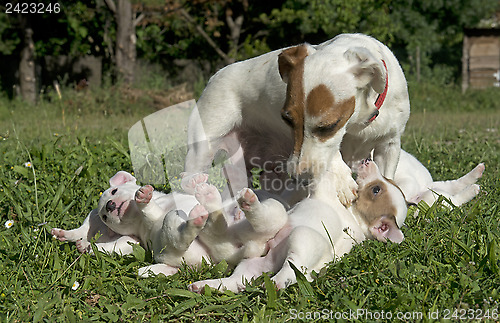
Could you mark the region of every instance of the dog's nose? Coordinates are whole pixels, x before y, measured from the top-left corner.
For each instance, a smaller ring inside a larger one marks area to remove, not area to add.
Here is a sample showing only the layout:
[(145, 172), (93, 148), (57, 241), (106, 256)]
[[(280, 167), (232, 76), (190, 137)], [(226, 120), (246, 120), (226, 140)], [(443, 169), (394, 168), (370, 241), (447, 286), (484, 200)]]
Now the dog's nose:
[(115, 210), (116, 208), (116, 206), (115, 202), (110, 200), (106, 204), (106, 210), (109, 212), (111, 212)]

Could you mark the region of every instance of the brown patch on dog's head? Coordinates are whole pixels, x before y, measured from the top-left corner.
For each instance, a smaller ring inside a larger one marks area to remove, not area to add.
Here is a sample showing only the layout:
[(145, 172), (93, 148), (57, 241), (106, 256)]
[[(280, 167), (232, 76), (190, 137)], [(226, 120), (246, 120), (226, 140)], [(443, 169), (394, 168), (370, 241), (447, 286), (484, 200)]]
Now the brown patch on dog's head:
[(279, 72), (283, 80), (283, 81), (287, 83), (287, 91), (285, 104), (281, 112), (284, 121), (294, 129), (294, 154), (299, 154), (303, 143), (304, 113), (304, 109), (305, 99), (303, 79), (304, 69), (304, 60), (308, 54), (307, 45), (300, 45), (285, 50), (278, 56)]
[(359, 188), (358, 193), (358, 198), (355, 203), (356, 210), (368, 227), (370, 231), (377, 240), (384, 241), (388, 239), (394, 242), (400, 243), (404, 237), (397, 224), (396, 218), (397, 216), (397, 209), (394, 204), (393, 198), (390, 193), (387, 184), (383, 181), (377, 179)]
[(311, 90), (307, 96), (306, 109), (309, 116), (320, 118), (320, 122), (312, 129), (313, 134), (318, 137), (321, 141), (325, 141), (334, 136), (338, 130), (342, 128), (347, 122), (354, 112), (355, 106), (355, 98), (353, 97), (342, 102), (336, 103), (333, 95), (326, 85), (320, 84)]

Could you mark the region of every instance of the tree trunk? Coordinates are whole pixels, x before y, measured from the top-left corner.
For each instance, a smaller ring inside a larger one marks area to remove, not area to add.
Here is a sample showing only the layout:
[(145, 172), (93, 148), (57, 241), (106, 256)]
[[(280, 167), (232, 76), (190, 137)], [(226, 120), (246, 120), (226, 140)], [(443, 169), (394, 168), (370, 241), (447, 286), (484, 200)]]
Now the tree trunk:
[(244, 19), (243, 15), (238, 16), (236, 19), (233, 19), (233, 12), (229, 8), (226, 12), (226, 21), (228, 28), (229, 26), (230, 33), (229, 50), (229, 54), (234, 57), (237, 53), (239, 44), (239, 39), (241, 34), (243, 21)]
[(130, 0), (118, 0), (117, 3), (116, 13), (117, 29), (117, 41), (115, 54), (116, 56), (116, 61), (118, 72), (126, 84), (132, 84), (134, 77), (134, 69), (136, 58), (136, 38), (133, 13)]
[(23, 44), (23, 48), (21, 52), (21, 58), (19, 68), (20, 89), (22, 98), (28, 102), (35, 103), (36, 99), (35, 59), (35, 48), (32, 36), (33, 36), (33, 31), (30, 26), (26, 18), (22, 18), (21, 26), (22, 25), (24, 39)]

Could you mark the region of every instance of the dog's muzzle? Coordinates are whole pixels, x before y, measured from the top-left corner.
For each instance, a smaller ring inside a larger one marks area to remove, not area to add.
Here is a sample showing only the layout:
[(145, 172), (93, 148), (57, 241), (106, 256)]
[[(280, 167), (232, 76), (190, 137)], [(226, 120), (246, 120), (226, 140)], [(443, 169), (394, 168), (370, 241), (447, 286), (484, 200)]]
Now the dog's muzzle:
[(111, 200), (106, 203), (106, 210), (109, 212), (111, 212), (115, 210), (116, 208), (116, 203), (113, 201)]

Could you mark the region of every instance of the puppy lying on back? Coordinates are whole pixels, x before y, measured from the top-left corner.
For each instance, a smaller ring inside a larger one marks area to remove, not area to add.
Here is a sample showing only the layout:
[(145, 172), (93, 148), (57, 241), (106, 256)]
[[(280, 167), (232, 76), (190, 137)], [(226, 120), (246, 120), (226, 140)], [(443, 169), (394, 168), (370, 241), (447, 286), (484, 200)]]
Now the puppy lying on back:
[[(255, 216), (249, 211), (246, 218), (241, 216), (241, 211), (230, 203), (223, 209), (221, 197), (216, 187), (205, 183), (208, 175), (198, 174), (182, 187), (191, 194), (173, 192), (169, 194), (154, 191), (152, 186), (148, 185), (141, 187), (136, 184), (136, 179), (129, 173), (121, 171), (110, 179), (111, 187), (102, 194), (97, 208), (91, 211), (81, 227), (73, 230), (52, 229), (51, 233), (60, 240), (76, 242), (78, 250), (82, 252), (90, 251), (90, 241), (99, 233), (96, 245), (99, 251), (129, 254), (133, 251), (132, 244), (140, 243), (144, 248), (152, 250), (156, 264), (139, 269), (139, 276), (146, 277), (152, 274), (172, 275), (176, 273), (182, 261), (189, 265), (200, 265), (204, 259), (209, 262), (213, 260), (218, 262), (224, 259), (235, 266), (242, 258), (259, 256), (266, 252), (266, 244), (283, 226), (287, 222), (286, 214), (281, 218), (266, 219), (265, 208), (267, 204), (280, 203), (275, 201), (261, 203), (261, 212)], [(242, 194), (239, 202), (245, 209), (247, 200), (255, 198), (252, 191), (252, 195)], [(211, 211), (210, 216), (205, 207)]]
[[(336, 194), (331, 173), (325, 173), (311, 197), (300, 202), (288, 212), (289, 221), (286, 225), (269, 244), (271, 248), (265, 257), (260, 257), (245, 259), (236, 267), (232, 275), (228, 278), (199, 281), (189, 286), (190, 290), (198, 292), (206, 285), (222, 290), (228, 289), (234, 292), (244, 289), (244, 281), (260, 276), (262, 273), (271, 271), (277, 273), (272, 278), (278, 288), (283, 288), (296, 282), (296, 275), (290, 263), (303, 272), (310, 281), (312, 271), (318, 271), (331, 261), (349, 252), (354, 244), (362, 242), (366, 239), (389, 240), (396, 243), (403, 242), (404, 236), (399, 228), (406, 217), (407, 205), (403, 194), (400, 189), (381, 175), (376, 164), (368, 159), (358, 165), (358, 198), (351, 207), (345, 208), (340, 202)], [(278, 203), (265, 209), (269, 217), (281, 217), (287, 213), (283, 206)], [(260, 202), (255, 198), (247, 207), (255, 214), (261, 210)]]
[[(62, 241), (72, 241), (76, 242), (78, 250), (82, 252), (90, 251), (90, 241), (99, 232), (100, 236), (96, 241), (97, 249), (104, 252), (115, 252), (121, 254), (131, 254), (133, 244), (139, 243), (144, 247), (153, 251), (155, 261), (162, 264), (156, 273), (163, 273), (169, 275), (175, 273), (183, 260), (188, 264), (198, 264), (205, 258), (210, 261), (205, 248), (196, 238), (203, 227), (209, 215), (192, 194), (174, 193), (166, 194), (156, 191), (149, 185), (141, 187), (136, 184), (136, 179), (129, 173), (121, 171), (110, 179), (110, 187), (102, 194), (97, 208), (91, 211), (81, 227), (73, 230), (52, 229), (50, 233)], [(193, 179), (192, 186), (207, 179), (203, 174)]]

